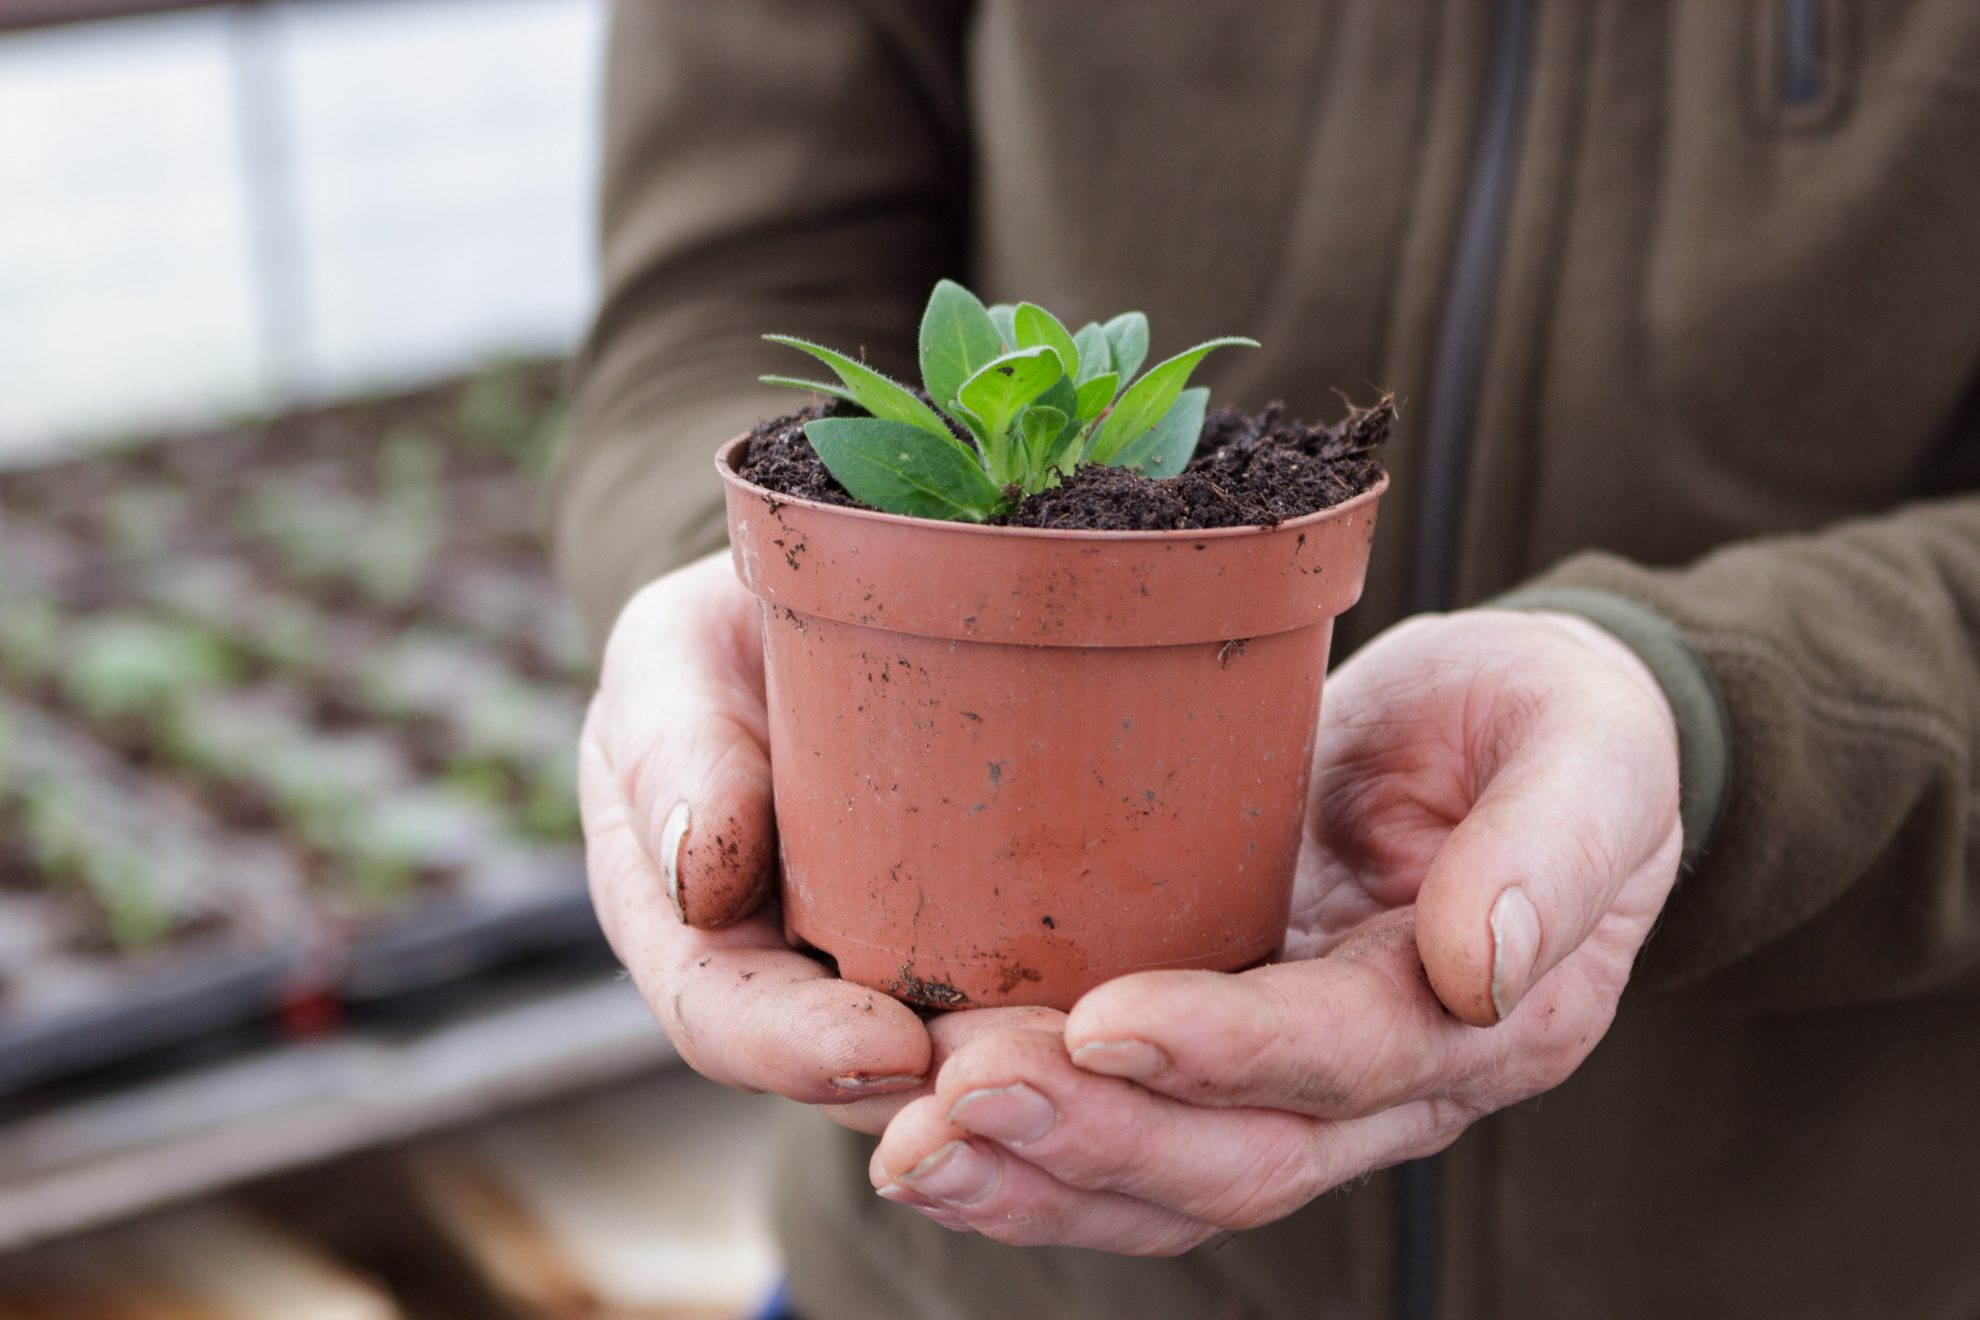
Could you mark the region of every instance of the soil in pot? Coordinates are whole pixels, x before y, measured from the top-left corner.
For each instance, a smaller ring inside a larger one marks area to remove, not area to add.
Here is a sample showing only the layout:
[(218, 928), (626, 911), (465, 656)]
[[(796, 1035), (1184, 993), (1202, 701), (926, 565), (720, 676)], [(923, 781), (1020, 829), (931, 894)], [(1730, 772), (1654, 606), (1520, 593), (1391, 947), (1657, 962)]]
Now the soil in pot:
[[(1145, 531), (1269, 526), (1338, 505), (1372, 488), (1384, 471), (1375, 453), (1389, 434), (1396, 414), (1392, 397), (1369, 408), (1354, 408), (1334, 427), (1313, 426), (1287, 419), (1277, 402), (1255, 416), (1228, 407), (1208, 416), (1195, 456), (1183, 474), (1155, 480), (1122, 468), (1087, 465), (1055, 488), (1024, 497), (995, 524), (1055, 530)], [(821, 417), (865, 415), (854, 407), (835, 400), (758, 425), (736, 470), (745, 480), (774, 492), (844, 507), (866, 508), (833, 479), (804, 435), (804, 423)]]

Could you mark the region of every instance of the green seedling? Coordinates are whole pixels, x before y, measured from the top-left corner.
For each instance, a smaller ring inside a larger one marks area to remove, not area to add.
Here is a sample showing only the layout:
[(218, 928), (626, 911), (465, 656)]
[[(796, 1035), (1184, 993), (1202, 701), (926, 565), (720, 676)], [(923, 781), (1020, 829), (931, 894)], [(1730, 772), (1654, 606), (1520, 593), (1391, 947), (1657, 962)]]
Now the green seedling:
[(863, 409), (868, 416), (814, 419), (804, 433), (828, 471), (858, 500), (890, 513), (978, 523), (1005, 512), (1018, 497), (1048, 489), (1086, 463), (1124, 467), (1152, 477), (1174, 476), (1188, 463), (1200, 437), (1208, 400), (1208, 389), (1188, 386), (1189, 375), (1217, 347), (1257, 344), (1239, 336), (1209, 340), (1161, 362), (1136, 378), (1148, 348), (1147, 317), (1135, 311), (1070, 332), (1055, 316), (1033, 303), (987, 307), (963, 286), (945, 279), (935, 286), (920, 326), (919, 351), (924, 390), (936, 406), (852, 357), (807, 341), (777, 334), (765, 338), (806, 352), (832, 369), (839, 383), (766, 375), (763, 381), (834, 397)]
[(192, 499), (184, 489), (166, 486), (138, 486), (117, 491), (107, 503), (102, 534), (112, 552), (122, 560), (139, 560), (154, 552), (194, 515)]
[(567, 751), (557, 756), (530, 762), (525, 774), (526, 793), (516, 821), (518, 831), (524, 838), (544, 842), (564, 842), (578, 839), (582, 835), (576, 788), (577, 772), (575, 743)]
[(123, 952), (136, 952), (156, 946), (170, 934), (178, 921), (153, 878), (152, 860), (139, 846), (125, 840), (100, 840), (93, 846), (83, 868), (83, 881), (103, 916), (112, 945)]
[(375, 475), (378, 488), (387, 491), (416, 486), (438, 490), (444, 482), (446, 454), (443, 443), (424, 430), (415, 426), (402, 424), (391, 431), (382, 443), (375, 460)]
[(62, 643), (63, 619), (53, 603), (38, 597), (0, 598), (0, 677), (23, 686), (38, 681), (53, 671), (59, 660)]
[(540, 373), (526, 362), (499, 362), (480, 371), (467, 383), (459, 398), (455, 421), (460, 435), (470, 449), (505, 456), (526, 471), (545, 467), (564, 419), (560, 407), (544, 401), (535, 377)]
[(416, 490), (398, 494), (380, 504), (364, 539), (350, 547), (345, 572), (369, 601), (380, 606), (395, 607), (411, 603), (425, 584), (441, 542), (442, 511), (438, 501), (422, 499)]
[(239, 514), (244, 527), (274, 550), (288, 572), (308, 584), (331, 580), (340, 574), (348, 556), (348, 547), (361, 541), (370, 525), (363, 506), (334, 491), (308, 491), (286, 486), (268, 485), (251, 490)]
[(441, 781), (452, 791), (469, 800), (490, 808), (501, 809), (506, 807), (512, 794), (512, 772), (501, 760), (480, 756), (464, 756), (449, 762), (440, 774)]
[(536, 689), (505, 676), (486, 684), (473, 701), (462, 709), (459, 733), (464, 749), (469, 755), (525, 763), (562, 748), (568, 740), (568, 725), (558, 717), (563, 707), (548, 702)]
[(262, 710), (205, 694), (188, 701), (175, 712), (163, 731), (165, 750), (174, 765), (210, 777), (246, 781), (258, 775), (271, 759), (283, 754), (297, 740), (290, 725)]
[(341, 898), (359, 912), (375, 913), (403, 905), (423, 876), (451, 871), (467, 860), (483, 817), (440, 794), (406, 791), (368, 803), (350, 816), (343, 836), (330, 852), (332, 880)]
[(408, 603), (425, 583), (446, 523), (446, 495), (444, 483), (444, 454), (437, 444), (417, 433), (404, 430), (389, 440), (379, 457), (380, 496), (368, 511), (372, 524), (361, 544), (352, 547), (347, 570), (364, 594), (375, 603), (391, 606)]
[(325, 849), (341, 846), (351, 833), (366, 804), (378, 788), (359, 758), (342, 757), (334, 748), (321, 748), (301, 740), (271, 749), (245, 779), (275, 804), (289, 832)]
[(410, 603), (426, 580), (443, 536), (444, 514), (441, 492), (435, 483), (414, 481), (373, 502), (334, 492), (275, 487), (254, 492), (243, 516), (255, 535), (273, 548), (287, 571), (299, 581), (314, 586), (348, 583), (374, 604), (391, 607)]
[(23, 831), (36, 867), (50, 883), (73, 884), (82, 882), (88, 850), (89, 832), (87, 813), (78, 793), (53, 777), (37, 776), (21, 784), (19, 799)]
[(112, 617), (80, 626), (72, 637), (71, 661), (61, 677), (64, 691), (88, 717), (100, 721), (130, 717), (167, 719), (176, 706), (194, 693), (230, 683), (237, 673), (236, 658), (222, 638), (195, 625), (135, 617)]
[(120, 950), (133, 953), (156, 945), (172, 932), (178, 920), (154, 876), (154, 860), (138, 840), (92, 817), (82, 794), (71, 784), (43, 772), (20, 778), (8, 812), (20, 831), (32, 865), (44, 884), (71, 892), (91, 903), (101, 914), (110, 943)]
[(320, 664), (324, 647), (322, 619), (316, 610), (298, 601), (285, 597), (270, 597), (262, 604), (253, 636), (243, 639), (258, 657), (274, 668), (292, 674), (308, 674)]

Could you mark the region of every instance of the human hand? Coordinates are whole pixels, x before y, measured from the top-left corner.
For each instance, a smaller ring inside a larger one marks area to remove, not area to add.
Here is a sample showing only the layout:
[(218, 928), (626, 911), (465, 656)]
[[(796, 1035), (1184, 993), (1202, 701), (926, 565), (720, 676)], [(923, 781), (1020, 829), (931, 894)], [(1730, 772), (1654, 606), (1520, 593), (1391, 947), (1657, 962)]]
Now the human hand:
[(1408, 620), (1380, 637), (1328, 679), (1285, 961), (1239, 974), (1158, 971), (1121, 978), (1089, 992), (1064, 1022), (988, 1023), (946, 1050), (931, 1094), (900, 1103), (870, 1164), (875, 1188), (949, 1226), (1017, 1244), (1060, 1243), (1134, 1254), (1176, 1254), (1224, 1230), (1262, 1226), (1366, 1171), (1439, 1151), (1478, 1118), (1563, 1082), (1606, 1032), (1633, 961), (1674, 884), (1681, 847), (1676, 726), (1661, 689), (1633, 651), (1576, 616), (1482, 610)]
[[(775, 905), (764, 906), (774, 874), (775, 850), (759, 610), (723, 552), (654, 581), (625, 607), (607, 644), (599, 686), (581, 735), (579, 788), (591, 889), (600, 921), (613, 948), (686, 1062), (716, 1082), (819, 1104), (849, 1106), (851, 1121), (860, 1122), (857, 1100), (922, 1088), (933, 1058), (930, 1036), (914, 1012), (886, 995), (842, 981), (786, 944)], [(875, 1111), (864, 1124), (876, 1132), (889, 1111)]]

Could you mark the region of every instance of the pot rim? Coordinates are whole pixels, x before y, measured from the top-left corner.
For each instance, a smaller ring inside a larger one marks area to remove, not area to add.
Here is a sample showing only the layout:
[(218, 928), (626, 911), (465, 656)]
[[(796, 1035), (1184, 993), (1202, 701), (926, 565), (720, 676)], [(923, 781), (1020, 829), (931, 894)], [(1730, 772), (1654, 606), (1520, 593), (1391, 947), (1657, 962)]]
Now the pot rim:
[(713, 460), (719, 476), (727, 483), (779, 505), (796, 505), (827, 515), (895, 525), (923, 526), (932, 532), (948, 532), (1008, 538), (1109, 543), (1146, 542), (1185, 538), (1196, 541), (1229, 539), (1301, 528), (1377, 502), (1391, 481), (1386, 465), (1372, 487), (1346, 500), (1273, 524), (1247, 524), (1237, 527), (1116, 530), (1010, 527), (894, 514), (877, 510), (832, 504), (770, 490), (739, 475), (732, 458), (751, 440), (754, 432), (744, 432), (723, 443)]

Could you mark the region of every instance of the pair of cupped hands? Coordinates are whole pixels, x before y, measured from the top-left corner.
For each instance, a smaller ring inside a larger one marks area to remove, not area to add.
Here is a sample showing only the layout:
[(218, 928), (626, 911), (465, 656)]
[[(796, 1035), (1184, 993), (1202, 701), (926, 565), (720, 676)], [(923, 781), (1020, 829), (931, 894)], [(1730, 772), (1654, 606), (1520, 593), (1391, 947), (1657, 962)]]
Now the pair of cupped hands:
[(843, 981), (784, 941), (774, 899), (774, 826), (758, 607), (721, 554), (650, 583), (617, 620), (581, 742), (581, 791), (591, 889), (607, 936), (686, 1062), (715, 1082), (822, 1106), (838, 1123), (881, 1137), (869, 1168), (875, 1191), (946, 1226), (1014, 1244), (1064, 1244), (1132, 1254), (1177, 1254), (1223, 1231), (1265, 1225), (1364, 1172), (1442, 1150), (1476, 1119), (1563, 1082), (1606, 1032), (1636, 955), (1675, 882), (1681, 847), (1676, 729), (1667, 699), (1640, 659), (1611, 635), (1572, 615), (1482, 609), (1409, 619), (1375, 639), (1328, 678), (1284, 960), (1237, 974), (1165, 970), (1122, 977), (1091, 991), (1067, 1013), (1041, 1008), (978, 1009), (923, 1019), (885, 994)]

